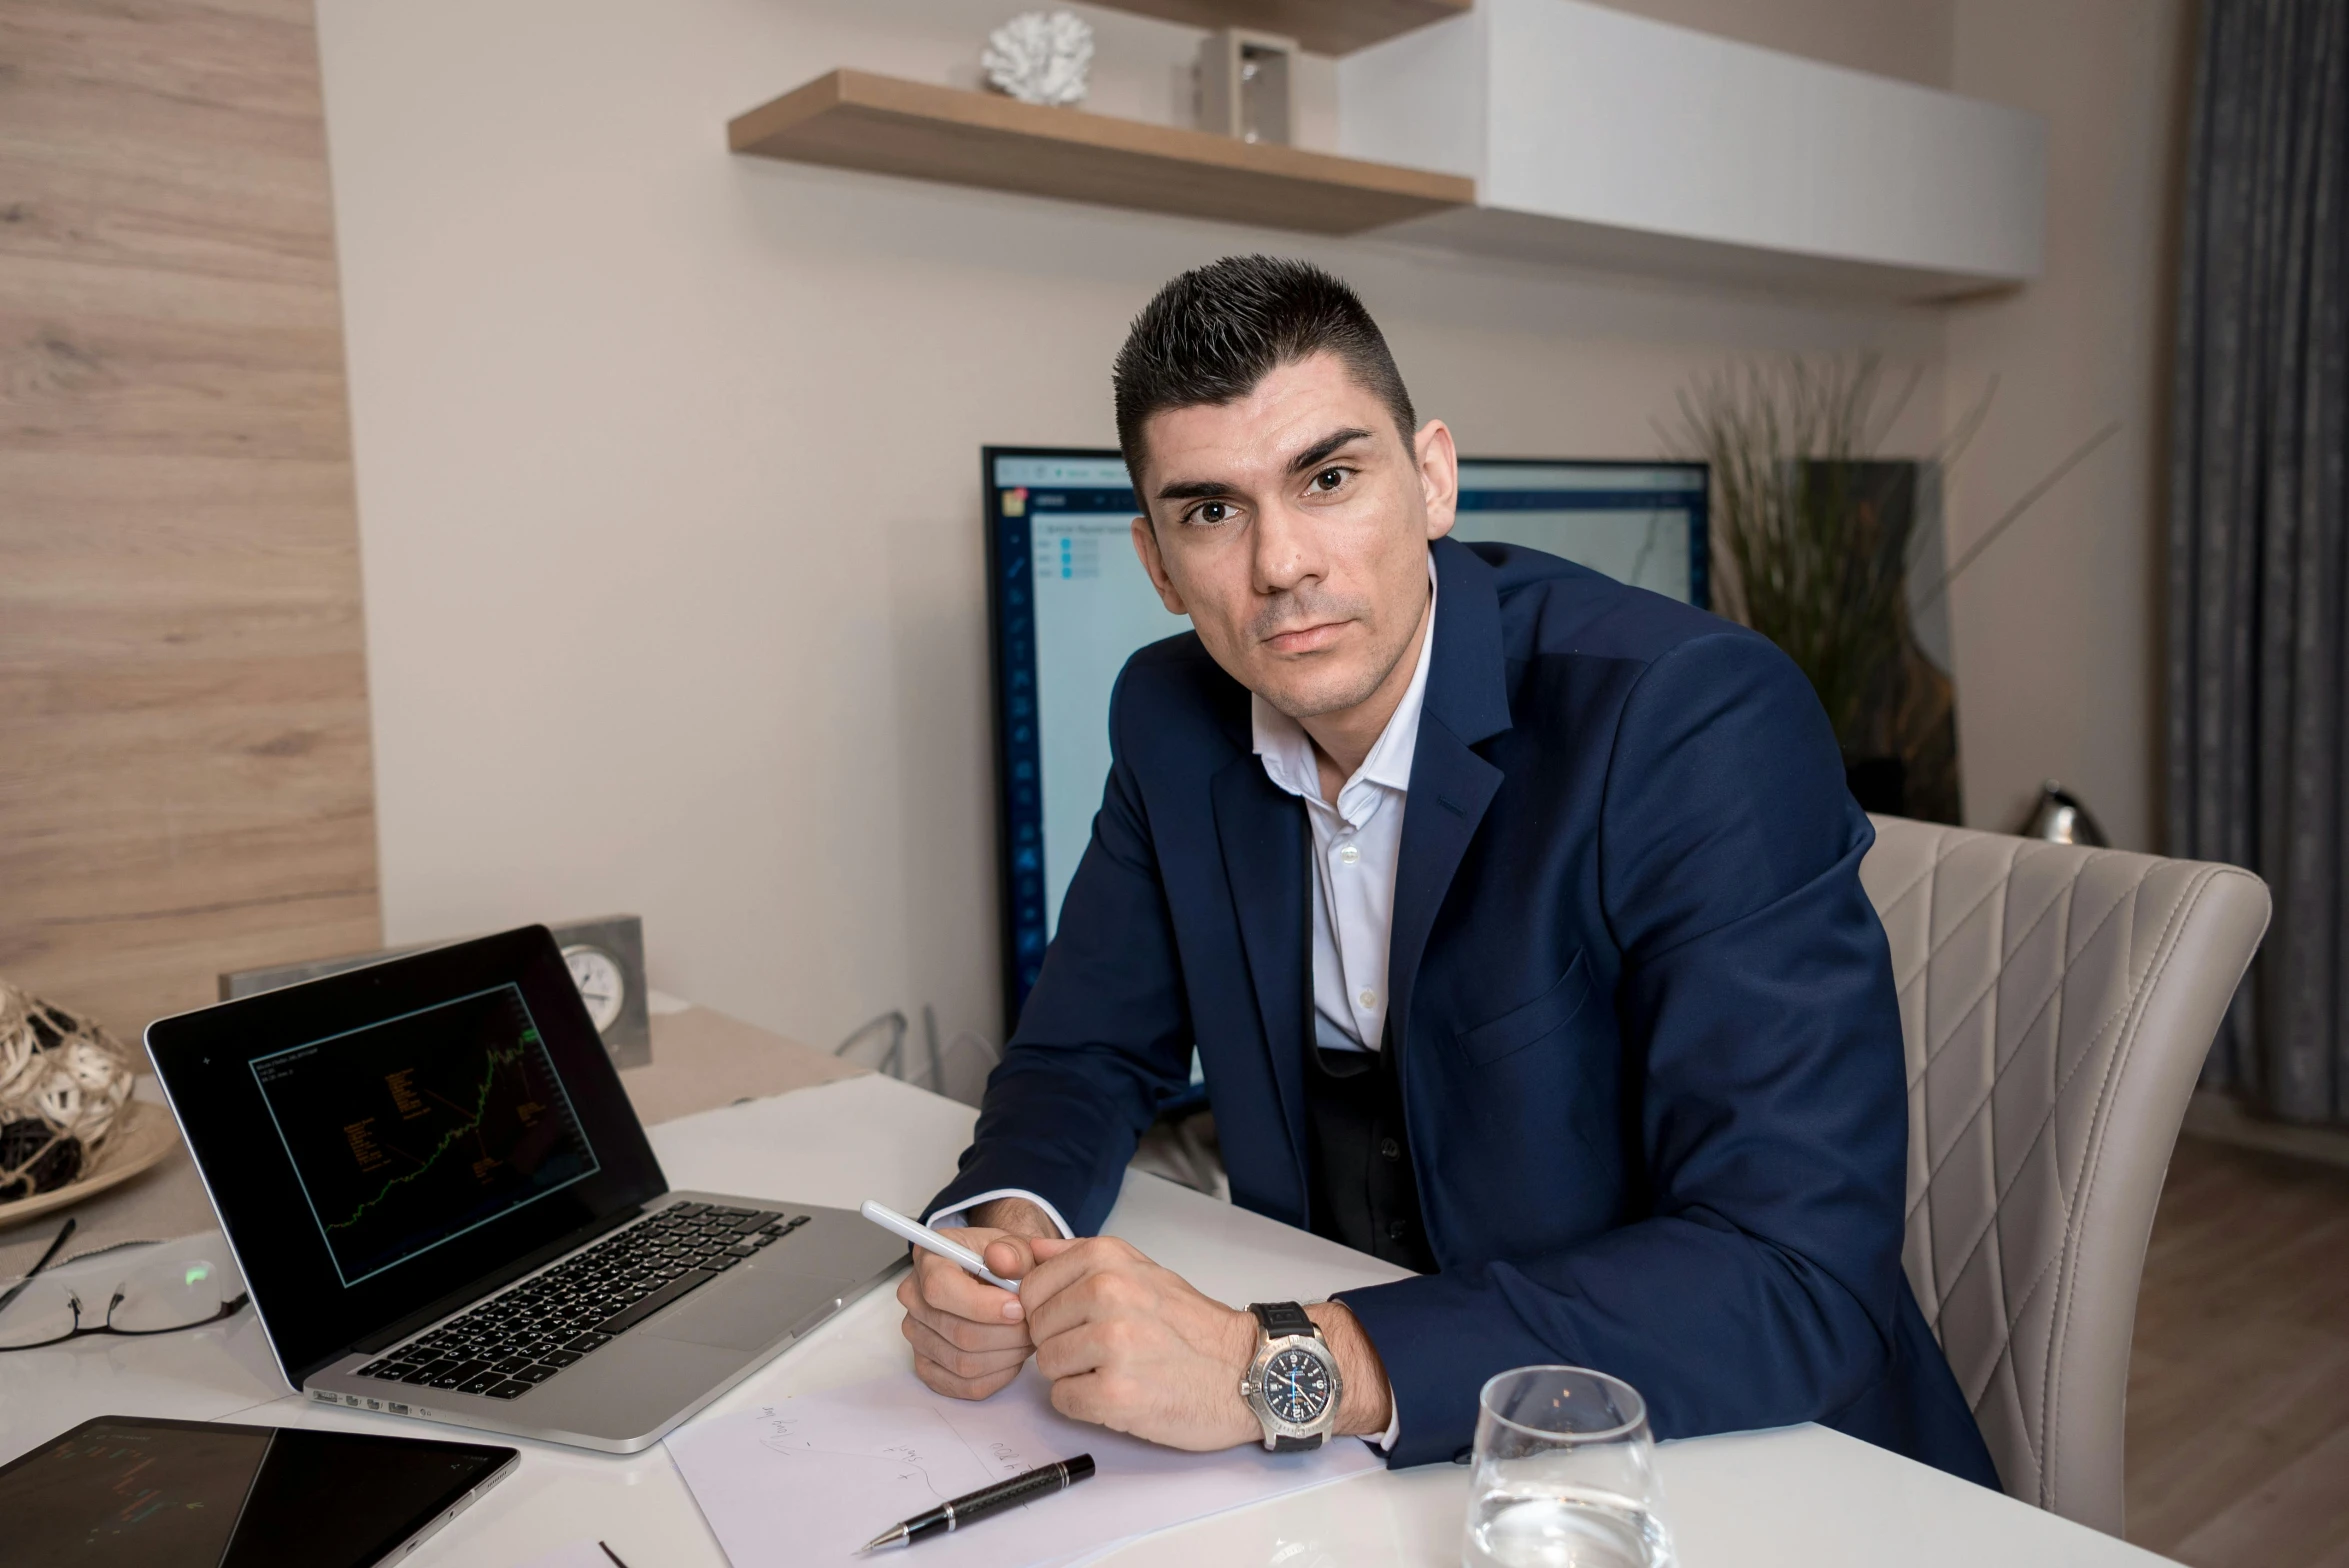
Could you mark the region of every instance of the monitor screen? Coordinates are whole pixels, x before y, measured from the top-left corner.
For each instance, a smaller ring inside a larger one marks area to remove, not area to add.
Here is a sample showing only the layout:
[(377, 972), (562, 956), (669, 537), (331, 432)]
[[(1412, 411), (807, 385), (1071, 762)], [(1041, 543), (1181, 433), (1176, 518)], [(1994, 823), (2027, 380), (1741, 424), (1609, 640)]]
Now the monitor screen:
[[(1089, 839), (1109, 766), (1108, 711), (1112, 687), (1126, 659), (1140, 647), (1188, 629), (1188, 620), (1167, 613), (1133, 552), (1128, 531), (1137, 506), (1123, 462), (1114, 450), (990, 448), (984, 450), (998, 786), (1005, 997), (1013, 1021), (1035, 980), (1069, 881)], [(1707, 604), (1707, 468), (1701, 463), (1463, 459), (1454, 538), (1523, 544), (1587, 565), (1629, 583), (1703, 607)]]

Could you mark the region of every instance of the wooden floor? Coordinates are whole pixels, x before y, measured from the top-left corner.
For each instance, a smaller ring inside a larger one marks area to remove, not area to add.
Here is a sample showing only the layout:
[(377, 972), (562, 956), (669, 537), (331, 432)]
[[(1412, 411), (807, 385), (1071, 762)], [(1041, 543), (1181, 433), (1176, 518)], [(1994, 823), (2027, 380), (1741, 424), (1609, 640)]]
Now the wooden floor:
[(2177, 1147), (2152, 1234), (2133, 1350), (2126, 1435), (2127, 1536), (2135, 1543), (2201, 1568), (2349, 1568), (2349, 1170), (2187, 1137)]

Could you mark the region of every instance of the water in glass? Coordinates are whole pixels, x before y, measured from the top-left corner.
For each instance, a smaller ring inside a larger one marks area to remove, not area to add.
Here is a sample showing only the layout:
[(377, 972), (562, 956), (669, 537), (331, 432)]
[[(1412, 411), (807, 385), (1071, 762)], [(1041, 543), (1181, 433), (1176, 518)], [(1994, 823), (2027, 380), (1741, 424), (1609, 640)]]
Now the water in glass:
[(1661, 1489), (1653, 1465), (1653, 1442), (1639, 1393), (1620, 1380), (1588, 1369), (1550, 1366), (1519, 1368), (1488, 1380), (1481, 1392), (1471, 1493), (1463, 1535), (1463, 1568), (1670, 1568), (1674, 1556), (1660, 1511)]
[(1473, 1502), (1463, 1557), (1467, 1568), (1665, 1568), (1671, 1558), (1662, 1524), (1649, 1509), (1621, 1497), (1597, 1492), (1555, 1489), (1535, 1491), (1498, 1490), (1480, 1493)]

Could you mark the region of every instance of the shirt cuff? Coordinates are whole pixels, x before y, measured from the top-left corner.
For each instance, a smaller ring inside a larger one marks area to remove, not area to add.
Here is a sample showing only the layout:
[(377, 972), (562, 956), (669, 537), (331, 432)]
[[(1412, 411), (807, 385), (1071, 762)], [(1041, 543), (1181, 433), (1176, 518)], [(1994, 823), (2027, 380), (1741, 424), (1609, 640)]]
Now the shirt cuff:
[(1059, 1212), (1049, 1201), (1034, 1193), (1023, 1189), (997, 1189), (970, 1198), (950, 1209), (942, 1209), (932, 1214), (926, 1222), (932, 1229), (951, 1228), (965, 1228), (967, 1211), (983, 1204), (1000, 1199), (1011, 1198), (1023, 1199), (1036, 1205), (1056, 1228), (1061, 1239), (1068, 1239), (1075, 1234)]

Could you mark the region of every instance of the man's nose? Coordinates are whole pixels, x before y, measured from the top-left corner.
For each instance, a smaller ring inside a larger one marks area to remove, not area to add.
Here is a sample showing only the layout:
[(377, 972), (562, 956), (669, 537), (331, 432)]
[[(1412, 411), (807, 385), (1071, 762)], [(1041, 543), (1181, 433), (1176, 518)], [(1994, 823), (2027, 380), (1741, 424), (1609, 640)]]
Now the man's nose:
[(1261, 509), (1254, 544), (1253, 569), (1259, 593), (1276, 594), (1291, 591), (1304, 582), (1323, 576), (1318, 537), (1312, 519), (1277, 501)]

